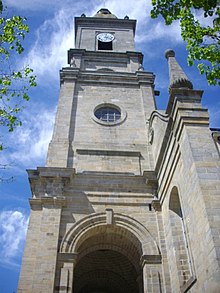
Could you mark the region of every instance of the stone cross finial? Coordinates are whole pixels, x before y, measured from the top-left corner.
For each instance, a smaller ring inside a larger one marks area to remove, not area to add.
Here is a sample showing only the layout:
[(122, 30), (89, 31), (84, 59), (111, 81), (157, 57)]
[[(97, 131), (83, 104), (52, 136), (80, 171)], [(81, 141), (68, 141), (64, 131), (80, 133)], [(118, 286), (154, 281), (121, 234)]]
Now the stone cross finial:
[(187, 88), (192, 89), (193, 87), (192, 83), (191, 82), (186, 75), (183, 70), (178, 63), (175, 58), (175, 53), (172, 49), (168, 49), (165, 53), (165, 56), (168, 61), (169, 71), (170, 83), (169, 87), (169, 91), (173, 88)]

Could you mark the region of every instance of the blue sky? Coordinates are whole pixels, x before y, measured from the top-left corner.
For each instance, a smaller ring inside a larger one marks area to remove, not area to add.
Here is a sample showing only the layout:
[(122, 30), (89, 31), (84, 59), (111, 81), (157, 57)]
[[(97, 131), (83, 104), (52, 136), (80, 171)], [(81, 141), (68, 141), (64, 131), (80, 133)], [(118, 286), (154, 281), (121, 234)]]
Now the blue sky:
[(177, 59), (196, 89), (204, 89), (203, 105), (209, 109), (211, 127), (220, 127), (220, 110), (219, 87), (209, 87), (204, 77), (199, 74), (197, 68), (187, 66), (185, 45), (181, 39), (178, 23), (174, 23), (171, 27), (166, 27), (161, 20), (151, 20), (149, 16), (151, 8), (150, 1), (138, 0), (103, 1), (95, 0), (56, 0), (4, 0), (8, 7), (8, 13), (26, 16), (30, 31), (24, 42), (25, 50), (24, 54), (15, 60), (15, 67), (21, 67), (25, 64), (33, 68), (36, 75), (38, 86), (30, 92), (31, 98), (21, 115), (23, 126), (16, 129), (12, 134), (4, 133), (4, 141), (7, 147), (0, 155), (0, 163), (9, 165), (8, 170), (1, 170), (1, 177), (14, 177), (13, 181), (0, 183), (0, 293), (7, 293), (16, 292), (29, 212), (28, 200), (31, 196), (27, 177), (26, 169), (34, 169), (38, 166), (44, 166), (48, 144), (51, 138), (56, 107), (59, 94), (59, 70), (67, 65), (67, 50), (74, 47), (74, 16), (80, 16), (83, 12), (88, 16), (92, 16), (102, 7), (106, 7), (120, 19), (127, 15), (132, 19), (137, 19), (136, 50), (144, 52), (144, 67), (146, 71), (152, 71), (156, 76), (155, 89), (161, 92), (157, 100), (158, 109), (165, 109), (168, 97), (168, 86), (169, 82), (167, 62), (163, 55), (166, 49), (171, 48), (175, 50)]

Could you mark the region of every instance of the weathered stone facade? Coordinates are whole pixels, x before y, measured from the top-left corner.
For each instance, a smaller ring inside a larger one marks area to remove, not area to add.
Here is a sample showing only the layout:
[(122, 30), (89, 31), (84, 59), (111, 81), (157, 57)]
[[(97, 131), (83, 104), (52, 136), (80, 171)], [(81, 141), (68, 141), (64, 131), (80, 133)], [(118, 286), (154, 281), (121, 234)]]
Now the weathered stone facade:
[[(76, 49), (69, 49), (68, 56), (70, 67), (62, 69), (60, 73), (61, 87), (53, 137), (48, 150), (47, 166), (28, 171), (33, 196), (30, 200), (31, 213), (18, 290), (19, 293), (114, 293), (167, 292), (220, 293), (220, 173), (219, 130), (210, 131), (208, 113), (201, 105), (202, 90), (193, 90), (192, 84), (176, 61), (174, 52), (170, 50), (166, 51), (170, 73), (170, 97), (166, 112), (156, 110), (154, 96), (154, 75), (142, 69), (143, 54), (134, 50), (135, 20), (118, 19), (107, 10), (103, 9), (93, 17), (82, 16), (75, 19)], [(100, 42), (97, 36), (106, 32), (113, 39), (104, 44), (106, 40)], [(104, 109), (106, 115), (103, 120), (95, 113), (99, 109)], [(114, 118), (120, 113), (120, 118)]]

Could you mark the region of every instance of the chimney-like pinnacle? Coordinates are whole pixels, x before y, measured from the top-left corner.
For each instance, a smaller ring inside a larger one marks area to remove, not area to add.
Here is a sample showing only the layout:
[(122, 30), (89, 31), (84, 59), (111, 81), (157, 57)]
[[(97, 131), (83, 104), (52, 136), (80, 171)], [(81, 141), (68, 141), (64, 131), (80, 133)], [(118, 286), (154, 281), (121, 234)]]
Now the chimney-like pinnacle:
[(187, 88), (192, 89), (193, 87), (192, 83), (188, 78), (186, 74), (185, 74), (183, 70), (178, 63), (175, 58), (175, 53), (172, 49), (169, 49), (165, 51), (165, 56), (168, 61), (169, 71), (170, 82), (169, 87), (169, 91), (173, 88)]
[(167, 60), (169, 57), (175, 57), (175, 53), (172, 49), (167, 49), (165, 52), (165, 56)]

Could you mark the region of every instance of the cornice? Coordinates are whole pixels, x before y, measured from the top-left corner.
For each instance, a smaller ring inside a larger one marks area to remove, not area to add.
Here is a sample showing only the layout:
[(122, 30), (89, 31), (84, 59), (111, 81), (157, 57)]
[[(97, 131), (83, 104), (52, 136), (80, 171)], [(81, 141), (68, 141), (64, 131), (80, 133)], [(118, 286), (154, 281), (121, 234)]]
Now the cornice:
[(127, 19), (109, 18), (91, 17), (75, 17), (75, 41), (78, 28), (78, 26), (91, 27), (93, 24), (94, 26), (97, 24), (100, 26), (101, 23), (104, 28), (105, 26), (105, 24), (109, 27), (132, 27), (134, 33), (135, 35), (136, 25), (136, 20), (131, 19)]
[(193, 102), (201, 103), (203, 92), (202, 90), (197, 90), (182, 88), (174, 88), (170, 90), (170, 96), (166, 111), (167, 114), (171, 114), (174, 108), (174, 103), (175, 105), (176, 100), (180, 100), (183, 102), (188, 102), (195, 103)]
[(145, 84), (151, 86), (153, 86), (155, 77), (153, 73), (149, 72), (137, 71), (134, 73), (127, 72), (123, 72), (101, 71), (88, 71), (90, 70), (82, 71), (78, 68), (66, 67), (60, 71), (60, 80), (61, 84), (64, 82), (71, 82), (76, 81), (87, 84), (91, 83), (95, 83), (99, 84), (102, 83), (115, 84), (132, 85), (136, 86), (141, 84)]
[(130, 51), (122, 52), (106, 50), (103, 51), (99, 50), (96, 51), (83, 49), (70, 48), (68, 51), (68, 54), (80, 55), (85, 56), (91, 56), (98, 57), (96, 56), (107, 57), (118, 57), (120, 58), (124, 56), (124, 57), (131, 56), (142, 56), (143, 58), (143, 53), (138, 51)]

